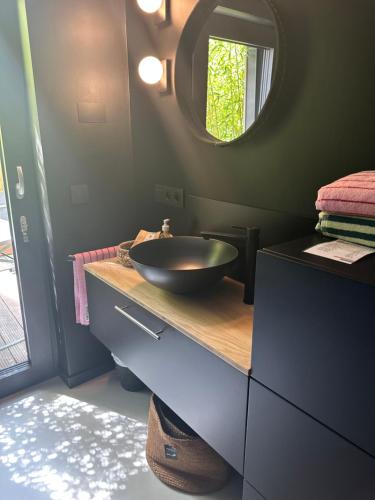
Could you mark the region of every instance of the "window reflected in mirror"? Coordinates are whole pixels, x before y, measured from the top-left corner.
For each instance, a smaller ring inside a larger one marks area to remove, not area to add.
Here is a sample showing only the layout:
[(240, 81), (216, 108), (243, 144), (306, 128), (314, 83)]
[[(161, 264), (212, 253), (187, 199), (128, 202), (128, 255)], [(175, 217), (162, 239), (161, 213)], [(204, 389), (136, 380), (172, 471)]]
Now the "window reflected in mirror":
[(268, 98), (273, 81), (273, 73), (278, 35), (273, 13), (267, 3), (262, 0), (223, 0), (213, 10), (199, 35), (193, 56), (192, 72), (193, 96), (195, 111), (210, 136), (220, 142), (231, 142), (242, 136), (257, 120)]
[(224, 40), (210, 36), (209, 40), (208, 59), (207, 94), (206, 129), (211, 135), (220, 140), (227, 142), (232, 141), (245, 133), (248, 128), (254, 123), (266, 100), (271, 87), (272, 71), (273, 49), (257, 47), (241, 43)]

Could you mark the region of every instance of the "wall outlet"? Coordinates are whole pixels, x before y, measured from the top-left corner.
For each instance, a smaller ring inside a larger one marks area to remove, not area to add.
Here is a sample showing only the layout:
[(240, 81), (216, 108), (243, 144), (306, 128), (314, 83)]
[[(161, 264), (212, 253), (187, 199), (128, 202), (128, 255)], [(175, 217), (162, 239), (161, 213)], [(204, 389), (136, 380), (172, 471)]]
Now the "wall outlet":
[(155, 185), (155, 201), (166, 205), (180, 208), (184, 208), (184, 189), (169, 186), (161, 185)]

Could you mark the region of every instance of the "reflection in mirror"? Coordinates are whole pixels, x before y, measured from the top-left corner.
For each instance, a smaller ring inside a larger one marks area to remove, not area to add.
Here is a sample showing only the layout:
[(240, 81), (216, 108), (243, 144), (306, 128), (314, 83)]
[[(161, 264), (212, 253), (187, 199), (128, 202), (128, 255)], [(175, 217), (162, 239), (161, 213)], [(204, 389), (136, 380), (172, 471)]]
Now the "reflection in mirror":
[(273, 79), (274, 55), (277, 43), (277, 31), (272, 10), (263, 0), (221, 0), (209, 17), (199, 37), (193, 56), (193, 100), (199, 117), (207, 132), (219, 142), (231, 142), (244, 134), (256, 121), (267, 100)]

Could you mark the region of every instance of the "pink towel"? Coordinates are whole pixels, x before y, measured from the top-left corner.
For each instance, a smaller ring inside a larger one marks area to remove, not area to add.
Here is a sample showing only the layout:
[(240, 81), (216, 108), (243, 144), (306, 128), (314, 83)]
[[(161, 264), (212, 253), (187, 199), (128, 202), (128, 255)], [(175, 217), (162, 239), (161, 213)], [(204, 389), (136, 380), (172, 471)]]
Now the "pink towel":
[(117, 246), (107, 248), (81, 253), (75, 254), (73, 263), (74, 285), (75, 306), (76, 314), (76, 323), (87, 326), (89, 323), (89, 318), (86, 285), (85, 274), (83, 266), (87, 263), (98, 261), (115, 257), (117, 253)]
[(318, 198), (316, 202), (316, 208), (319, 210), (333, 213), (353, 215), (358, 215), (368, 217), (375, 217), (375, 170), (371, 171), (364, 171), (347, 176), (321, 188), (318, 193)]

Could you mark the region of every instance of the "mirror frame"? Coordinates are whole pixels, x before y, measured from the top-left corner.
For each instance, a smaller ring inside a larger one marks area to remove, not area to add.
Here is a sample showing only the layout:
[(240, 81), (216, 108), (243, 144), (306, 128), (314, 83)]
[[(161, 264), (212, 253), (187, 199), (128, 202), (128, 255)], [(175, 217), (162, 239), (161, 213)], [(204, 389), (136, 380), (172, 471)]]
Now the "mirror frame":
[(209, 17), (220, 4), (220, 0), (199, 0), (193, 9), (182, 31), (177, 50), (174, 68), (174, 85), (177, 102), (193, 134), (203, 142), (217, 146), (224, 147), (244, 141), (265, 122), (275, 100), (279, 93), (284, 74), (285, 37), (283, 28), (277, 8), (272, 0), (261, 0), (268, 6), (273, 17), (277, 33), (276, 38), (274, 65), (274, 75), (270, 91), (263, 107), (254, 123), (242, 134), (232, 141), (221, 141), (210, 134), (195, 111), (193, 97), (193, 67), (192, 60), (199, 35)]

